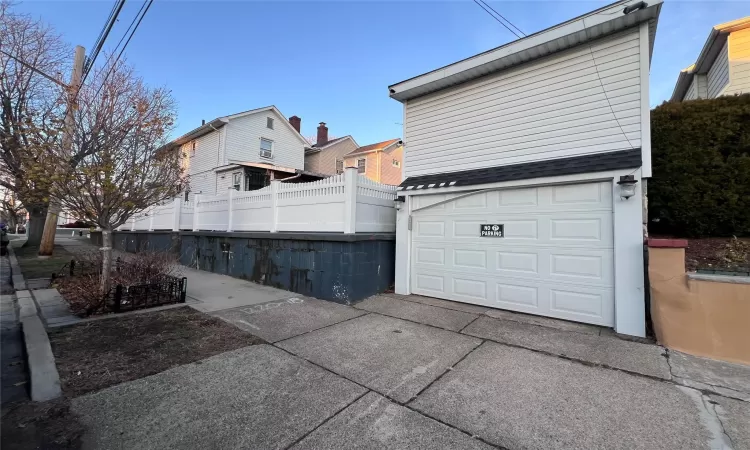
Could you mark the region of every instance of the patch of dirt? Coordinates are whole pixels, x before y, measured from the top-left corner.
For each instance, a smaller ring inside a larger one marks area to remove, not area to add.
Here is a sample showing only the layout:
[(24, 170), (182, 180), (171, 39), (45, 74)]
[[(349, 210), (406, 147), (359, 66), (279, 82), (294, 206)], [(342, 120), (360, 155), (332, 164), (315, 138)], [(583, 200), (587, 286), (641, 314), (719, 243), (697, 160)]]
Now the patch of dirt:
[[(688, 271), (694, 271), (697, 269), (732, 270), (741, 267), (750, 267), (750, 251), (745, 256), (744, 263), (741, 261), (742, 257), (738, 258), (736, 254), (730, 256), (730, 250), (729, 246), (732, 240), (731, 238), (699, 238), (688, 240), (688, 247), (686, 250), (686, 267)], [(750, 246), (750, 238), (741, 238), (737, 240), (745, 243)]]
[(81, 449), (81, 439), (84, 431), (83, 427), (69, 408), (69, 400), (62, 398), (42, 403), (25, 402), (3, 412), (2, 419), (2, 435), (0, 439), (0, 445), (3, 450), (16, 449), (22, 450), (35, 449), (55, 450), (60, 449)]
[(193, 362), (224, 352), (247, 346), (265, 343), (262, 339), (245, 332), (221, 320), (186, 307), (182, 307), (161, 311), (134, 314), (87, 322), (51, 331), (49, 336), (65, 395), (74, 397), (124, 382), (155, 374), (176, 366)]
[(53, 255), (47, 258), (39, 258), (38, 253), (40, 247), (28, 246), (24, 245), (18, 247), (14, 246), (13, 250), (18, 260), (23, 275), (26, 280), (39, 279), (45, 278), (50, 279), (53, 273), (58, 273), (65, 264), (70, 262), (75, 256), (69, 252), (63, 247), (59, 245), (54, 245)]

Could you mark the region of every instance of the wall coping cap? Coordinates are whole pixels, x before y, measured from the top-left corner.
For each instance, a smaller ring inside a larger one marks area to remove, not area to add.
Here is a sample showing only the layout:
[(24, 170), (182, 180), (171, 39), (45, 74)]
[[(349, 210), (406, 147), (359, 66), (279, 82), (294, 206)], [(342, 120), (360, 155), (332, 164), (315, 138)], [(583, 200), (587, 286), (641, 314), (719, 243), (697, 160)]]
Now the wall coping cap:
[(722, 283), (741, 284), (745, 284), (750, 285), (750, 277), (744, 276), (723, 275), (705, 274), (698, 273), (694, 272), (690, 272), (686, 274), (689, 280), (697, 280), (701, 281)]
[(684, 239), (658, 239), (648, 238), (648, 248), (688, 248), (688, 240)]

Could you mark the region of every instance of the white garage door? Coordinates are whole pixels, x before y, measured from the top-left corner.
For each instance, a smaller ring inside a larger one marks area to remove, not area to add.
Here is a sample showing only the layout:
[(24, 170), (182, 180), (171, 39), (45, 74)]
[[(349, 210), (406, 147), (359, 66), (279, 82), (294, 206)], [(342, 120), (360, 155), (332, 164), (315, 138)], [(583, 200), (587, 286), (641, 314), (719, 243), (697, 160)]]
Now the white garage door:
[[(411, 289), (413, 293), (499, 308), (608, 326), (614, 325), (614, 281), (612, 203), (611, 183), (604, 182), (482, 192), (432, 206), (460, 195), (451, 194), (415, 196), (412, 220)], [(503, 225), (504, 237), (480, 237), (480, 225)]]

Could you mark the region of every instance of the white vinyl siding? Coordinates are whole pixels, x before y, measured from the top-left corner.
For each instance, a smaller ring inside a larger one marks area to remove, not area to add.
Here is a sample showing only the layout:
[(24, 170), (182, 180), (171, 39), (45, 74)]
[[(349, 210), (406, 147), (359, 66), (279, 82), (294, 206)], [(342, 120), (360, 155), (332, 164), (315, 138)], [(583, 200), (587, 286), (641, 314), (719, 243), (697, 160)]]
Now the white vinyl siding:
[(202, 194), (213, 195), (216, 191), (216, 178), (213, 169), (218, 166), (219, 158), (221, 136), (221, 130), (217, 131), (213, 131), (196, 139), (196, 149), (195, 156), (190, 158), (189, 164), (190, 184), (190, 189), (193, 194)]
[(409, 101), (405, 107), (405, 134), (406, 150), (404, 169), (407, 176), (463, 170), (640, 147), (641, 141), (640, 56), (639, 29), (633, 28), (598, 41), (531, 62), (490, 76)]
[(698, 98), (705, 99), (707, 98), (707, 79), (705, 74), (695, 74), (695, 78), (697, 81), (697, 94)]
[(216, 178), (215, 180), (217, 188), (215, 193), (219, 194), (226, 193), (232, 185), (232, 178), (234, 171), (223, 171), (215, 174)]
[(723, 47), (707, 74), (707, 94), (708, 98), (715, 98), (721, 94), (723, 90), (729, 82), (728, 48), (728, 41)]
[(697, 98), (698, 98), (697, 87), (697, 77), (693, 75), (693, 79), (685, 95), (683, 100), (693, 100)]
[[(226, 157), (222, 164), (229, 164), (237, 162), (270, 163), (279, 166), (297, 169), (304, 169), (304, 144), (302, 140), (291, 127), (287, 127), (279, 121), (286, 120), (281, 116), (275, 117), (273, 130), (267, 127), (267, 120), (270, 114), (275, 114), (269, 111), (264, 111), (232, 119), (231, 118), (226, 126)], [(273, 157), (269, 159), (260, 157), (260, 141), (261, 137), (273, 141)]]
[(723, 93), (728, 95), (735, 94), (750, 93), (750, 28), (731, 33), (728, 39), (728, 55), (730, 76), (731, 82), (728, 88)]

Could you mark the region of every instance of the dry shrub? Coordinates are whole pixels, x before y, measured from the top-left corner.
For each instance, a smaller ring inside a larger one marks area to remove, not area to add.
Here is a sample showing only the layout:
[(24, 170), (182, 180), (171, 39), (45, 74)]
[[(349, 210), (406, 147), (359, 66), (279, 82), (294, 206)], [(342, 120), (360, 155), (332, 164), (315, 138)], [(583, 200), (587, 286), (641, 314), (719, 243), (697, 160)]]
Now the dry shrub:
[(726, 244), (722, 256), (730, 267), (746, 267), (750, 266), (750, 242), (744, 241), (739, 239), (735, 236)]
[[(106, 300), (110, 296), (101, 294), (100, 287), (101, 280), (102, 254), (97, 250), (85, 250), (76, 253), (76, 267), (73, 276), (66, 276), (56, 280), (57, 286), (74, 314), (85, 316), (107, 312)], [(182, 273), (175, 255), (169, 253), (144, 250), (137, 254), (129, 254), (122, 258), (118, 258), (112, 263), (113, 270), (111, 274), (111, 289), (118, 285), (129, 286), (167, 281), (170, 277), (181, 277)]]

